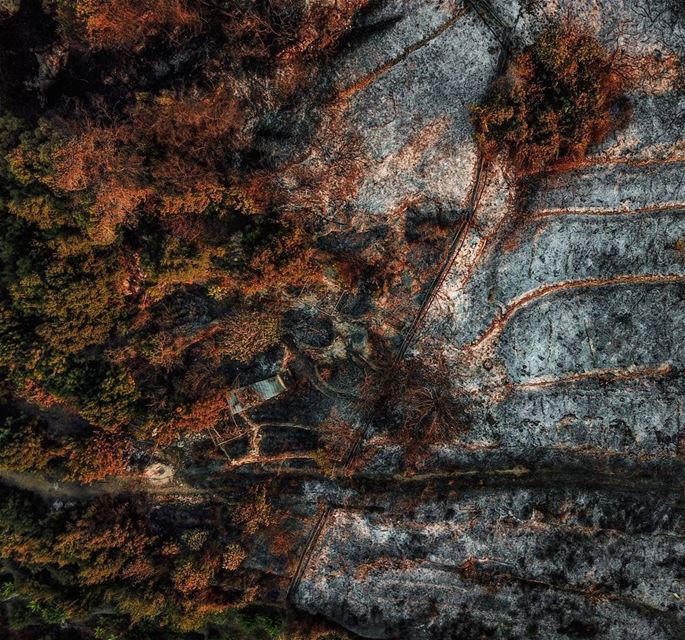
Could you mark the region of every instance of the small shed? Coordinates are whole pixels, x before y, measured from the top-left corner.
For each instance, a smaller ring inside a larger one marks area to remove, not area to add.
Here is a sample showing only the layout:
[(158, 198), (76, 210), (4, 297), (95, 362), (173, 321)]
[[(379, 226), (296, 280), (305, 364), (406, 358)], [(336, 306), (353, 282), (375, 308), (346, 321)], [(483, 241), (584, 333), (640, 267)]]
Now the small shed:
[(234, 390), (229, 393), (229, 405), (232, 412), (237, 414), (254, 407), (268, 400), (277, 396), (287, 389), (287, 386), (283, 376), (280, 373), (272, 377), (260, 381)]

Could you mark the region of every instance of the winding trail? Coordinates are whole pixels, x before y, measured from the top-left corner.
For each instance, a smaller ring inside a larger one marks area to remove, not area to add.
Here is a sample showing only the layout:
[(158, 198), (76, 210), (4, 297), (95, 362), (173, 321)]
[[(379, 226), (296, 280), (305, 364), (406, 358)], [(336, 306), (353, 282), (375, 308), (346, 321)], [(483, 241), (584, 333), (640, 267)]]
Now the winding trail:
[(499, 317), (495, 319), (483, 333), (468, 346), (472, 348), (479, 347), (485, 342), (500, 336), (506, 326), (512, 318), (516, 314), (523, 308), (547, 296), (563, 291), (598, 288), (614, 286), (636, 285), (659, 285), (685, 282), (685, 274), (654, 274), (652, 275), (623, 275), (604, 278), (592, 278), (561, 281), (529, 291), (513, 301)]

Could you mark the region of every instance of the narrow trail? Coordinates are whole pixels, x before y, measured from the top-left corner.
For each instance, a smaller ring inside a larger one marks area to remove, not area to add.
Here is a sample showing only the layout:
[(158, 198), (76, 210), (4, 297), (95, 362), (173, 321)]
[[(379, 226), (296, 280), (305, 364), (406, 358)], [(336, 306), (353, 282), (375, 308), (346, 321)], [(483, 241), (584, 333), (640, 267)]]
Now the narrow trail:
[(533, 221), (542, 220), (549, 218), (554, 218), (572, 216), (597, 217), (632, 216), (654, 214), (665, 214), (675, 212), (682, 212), (685, 216), (685, 202), (681, 203), (670, 203), (663, 205), (656, 205), (652, 207), (642, 207), (630, 209), (545, 209), (538, 211), (527, 217), (527, 220)]
[[(666, 215), (674, 213), (682, 214), (685, 219), (685, 205), (669, 205), (657, 205), (653, 207), (622, 210), (574, 210), (556, 209), (544, 210), (528, 213), (521, 218), (522, 225), (539, 223), (548, 219), (555, 219), (565, 217), (594, 218), (599, 220), (603, 218), (626, 217), (645, 215)], [(457, 287), (463, 289), (486, 257), (489, 258), (495, 244), (501, 240), (501, 232), (512, 221), (504, 217), (496, 225), (493, 230), (479, 238), (476, 245), (473, 249), (473, 257), (469, 260), (464, 273), (458, 281)]]
[(513, 28), (501, 19), (493, 9), (488, 0), (465, 0), (465, 5), (469, 6), (479, 16), (486, 26), (493, 34), (505, 50), (511, 49), (513, 43)]
[(172, 483), (165, 485), (156, 486), (149, 482), (134, 479), (124, 480), (115, 478), (88, 484), (83, 484), (72, 482), (52, 481), (32, 473), (25, 473), (16, 471), (0, 470), (0, 482), (40, 495), (44, 500), (59, 499), (86, 500), (107, 495), (120, 495), (134, 493), (143, 493), (151, 495), (181, 495), (210, 494), (210, 490)]
[(670, 362), (655, 366), (637, 366), (626, 368), (610, 368), (594, 369), (580, 373), (568, 374), (556, 377), (534, 379), (528, 382), (512, 384), (510, 388), (517, 391), (543, 389), (548, 387), (575, 383), (591, 379), (617, 381), (666, 377), (674, 373), (674, 369)]
[(639, 158), (628, 158), (619, 156), (615, 157), (605, 157), (601, 155), (591, 156), (581, 160), (574, 161), (571, 167), (565, 170), (565, 173), (581, 173), (585, 170), (616, 166), (623, 166), (631, 168), (648, 168), (658, 166), (664, 166), (678, 164), (685, 162), (685, 157), (679, 155), (663, 158), (653, 158), (647, 157)]
[[(473, 222), (475, 214), (484, 186), (483, 180), (486, 167), (486, 160), (479, 154), (472, 186), (467, 203), (465, 215), (454, 235), (441, 264), (416, 315), (407, 330), (391, 367), (392, 372), (403, 358), (416, 337), (421, 326), (432, 304), (439, 293), (445, 281), (464, 245), (465, 240)], [(494, 73), (494, 77), (499, 76), (503, 70), (511, 47), (510, 28), (496, 15), (488, 3), (481, 0), (467, 0), (465, 4), (471, 7), (481, 18), (502, 46)]]
[[(631, 217), (655, 215), (682, 214), (685, 218), (685, 203), (675, 203), (656, 204), (648, 207), (638, 207), (630, 209), (568, 209), (552, 208), (527, 211), (521, 215), (519, 223), (523, 226), (537, 224), (549, 220), (567, 217), (573, 217), (602, 220), (604, 218), (609, 219), (619, 217)], [(463, 289), (471, 278), (476, 270), (496, 247), (502, 238), (502, 231), (511, 225), (511, 219), (507, 216), (503, 216), (490, 232), (480, 235), (476, 221), (471, 227), (471, 232), (477, 234), (476, 245), (472, 248), (473, 256), (469, 258), (463, 274), (455, 285), (458, 289)], [(650, 164), (664, 164), (654, 162)]]
[(349, 86), (341, 90), (338, 94), (338, 99), (344, 101), (348, 99), (366, 87), (374, 83), (382, 76), (393, 68), (407, 59), (410, 55), (429, 44), (444, 33), (465, 15), (464, 9), (459, 9), (454, 12), (452, 16), (420, 40), (408, 46), (399, 54)]
[(685, 282), (685, 274), (653, 274), (651, 275), (624, 275), (602, 278), (591, 278), (561, 281), (529, 291), (511, 302), (500, 316), (496, 318), (482, 334), (468, 346), (472, 348), (480, 347), (484, 343), (500, 336), (506, 326), (510, 321), (521, 309), (534, 303), (545, 297), (564, 291), (599, 288), (615, 286), (640, 285), (660, 285)]

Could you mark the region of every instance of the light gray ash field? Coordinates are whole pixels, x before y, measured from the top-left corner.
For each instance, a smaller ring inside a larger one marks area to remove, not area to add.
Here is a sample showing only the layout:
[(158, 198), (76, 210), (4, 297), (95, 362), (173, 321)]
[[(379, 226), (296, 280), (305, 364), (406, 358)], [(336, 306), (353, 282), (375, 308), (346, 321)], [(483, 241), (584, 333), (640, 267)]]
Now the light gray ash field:
[[(337, 70), (337, 83), (349, 89), (347, 126), (353, 127), (366, 154), (365, 179), (347, 214), (361, 230), (392, 222), (399, 203), (458, 211), (470, 219), (408, 352), (418, 358), (447, 358), (453, 393), (467, 404), (471, 427), (450, 442), (433, 446), (417, 475), (406, 476), (402, 445), (367, 431), (355, 473), (366, 480), (343, 497), (327, 495), (319, 484), (309, 485), (310, 498), (335, 498), (316, 534), (290, 598), (296, 608), (324, 616), (368, 638), (685, 638), (685, 444), (683, 367), (685, 363), (685, 96), (678, 71), (655, 72), (651, 60), (679, 59), (685, 51), (685, 23), (678, 2), (630, 0), (475, 3), (466, 11), (458, 3), (396, 1), (371, 18), (389, 25), (347, 56)], [(632, 119), (577, 166), (533, 182), (524, 198), (517, 197), (510, 173), (498, 163), (480, 172), (468, 118), (469, 105), (483, 98), (507, 46), (529, 43), (550, 19), (573, 17), (596, 29), (606, 46), (617, 46), (642, 69), (630, 95)]]

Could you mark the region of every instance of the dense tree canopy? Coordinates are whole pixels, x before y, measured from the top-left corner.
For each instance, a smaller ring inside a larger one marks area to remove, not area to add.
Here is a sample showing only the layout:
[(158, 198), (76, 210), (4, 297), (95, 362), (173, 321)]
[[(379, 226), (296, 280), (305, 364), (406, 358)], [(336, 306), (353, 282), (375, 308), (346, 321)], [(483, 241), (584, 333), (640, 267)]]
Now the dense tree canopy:
[(218, 529), (212, 513), (191, 530), (164, 522), (164, 508), (151, 512), (144, 496), (132, 496), (112, 479), (125, 474), (130, 464), (185, 433), (213, 426), (227, 411), (225, 393), (239, 370), (278, 342), (280, 319), (294, 290), (321, 277), (322, 263), (306, 210), (290, 211), (287, 191), (279, 182), (279, 149), (274, 150), (270, 129), (311, 100), (325, 100), (319, 69), (366, 2), (358, 0), (334, 3), (281, 0), (214, 2), (103, 0), (37, 0), (0, 6), (0, 306), (0, 470), (8, 472), (42, 471), (53, 479), (86, 483), (109, 479), (111, 494), (87, 493), (65, 506), (11, 491), (0, 502), (0, 561), (7, 570), (8, 609), (14, 630), (39, 622), (54, 626), (67, 619), (80, 625), (87, 638), (203, 637), (215, 625), (214, 637), (271, 637), (281, 622), (267, 612), (237, 613), (255, 597), (251, 578), (242, 571), (245, 531), (272, 523), (264, 491), (244, 493)]

